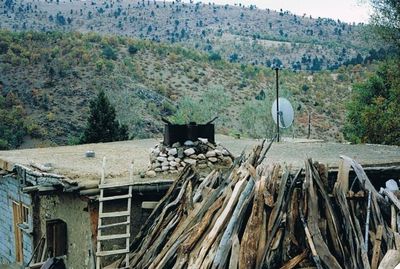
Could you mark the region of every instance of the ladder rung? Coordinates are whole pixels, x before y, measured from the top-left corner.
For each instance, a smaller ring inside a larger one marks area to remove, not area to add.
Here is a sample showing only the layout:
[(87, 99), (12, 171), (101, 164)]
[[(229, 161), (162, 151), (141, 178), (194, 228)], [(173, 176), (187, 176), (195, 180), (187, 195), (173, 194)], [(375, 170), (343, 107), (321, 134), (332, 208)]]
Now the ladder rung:
[(97, 236), (97, 239), (100, 240), (109, 240), (116, 239), (129, 238), (130, 236), (129, 232), (128, 234), (121, 234), (105, 235), (101, 235)]
[(99, 217), (102, 218), (114, 217), (129, 216), (130, 214), (130, 212), (128, 211), (117, 211), (115, 212), (99, 213)]
[(133, 182), (109, 182), (111, 183), (107, 183), (99, 184), (99, 189), (110, 189), (115, 188), (128, 187), (133, 185)]
[(106, 256), (122, 254), (125, 254), (129, 252), (129, 249), (127, 248), (125, 249), (111, 250), (105, 251), (101, 251), (96, 253), (96, 256), (102, 257)]
[(99, 226), (98, 229), (103, 229), (113, 227), (125, 225), (129, 225), (130, 223), (130, 221), (127, 221), (123, 222), (115, 223), (104, 225)]
[(113, 200), (124, 199), (130, 198), (133, 196), (130, 194), (126, 194), (124, 195), (111, 196), (105, 197), (99, 197), (99, 200), (100, 202)]

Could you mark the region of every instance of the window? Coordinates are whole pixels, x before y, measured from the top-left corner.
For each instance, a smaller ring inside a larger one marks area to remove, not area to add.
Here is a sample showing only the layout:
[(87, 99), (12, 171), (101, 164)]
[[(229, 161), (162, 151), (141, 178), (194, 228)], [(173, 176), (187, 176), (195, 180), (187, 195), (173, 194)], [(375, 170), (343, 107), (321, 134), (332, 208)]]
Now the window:
[(29, 215), (30, 211), (28, 206), (22, 204), (22, 223), (28, 226), (29, 226)]

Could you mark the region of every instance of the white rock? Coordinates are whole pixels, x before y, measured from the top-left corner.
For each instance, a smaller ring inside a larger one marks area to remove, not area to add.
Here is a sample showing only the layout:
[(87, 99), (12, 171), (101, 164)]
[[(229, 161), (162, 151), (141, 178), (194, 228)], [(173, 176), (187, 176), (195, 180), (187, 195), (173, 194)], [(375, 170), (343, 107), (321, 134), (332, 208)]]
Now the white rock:
[(179, 166), (178, 171), (182, 171), (184, 168), (185, 167), (180, 167)]
[(175, 158), (172, 156), (170, 156), (166, 159), (169, 161), (173, 161)]
[(169, 170), (169, 166), (162, 166), (161, 169), (162, 171), (166, 171)]
[(213, 163), (217, 162), (218, 160), (218, 159), (214, 157), (212, 157), (208, 158), (209, 161)]
[(179, 173), (179, 170), (170, 170), (170, 173), (175, 174)]
[(185, 150), (184, 153), (186, 156), (189, 156), (194, 154), (195, 152), (196, 151), (192, 148), (189, 148)]
[(151, 151), (152, 154), (157, 155), (161, 152), (160, 151), (158, 148), (152, 148)]
[(385, 185), (387, 190), (394, 192), (394, 191), (398, 191), (399, 189), (399, 188), (395, 180), (393, 179), (388, 179), (390, 180), (386, 181)]
[(201, 163), (203, 164), (199, 164), (198, 167), (198, 168), (202, 169), (207, 168), (207, 164), (205, 163)]
[(180, 142), (176, 142), (172, 144), (172, 147), (177, 148), (181, 146)]
[(188, 140), (184, 142), (184, 145), (187, 146), (194, 146), (194, 142), (190, 140)]
[(174, 161), (170, 161), (169, 164), (171, 167), (175, 167), (179, 164), (178, 163)]
[(230, 155), (228, 151), (225, 149), (223, 149), (222, 152), (223, 155), (228, 156)]
[(223, 165), (227, 166), (230, 166), (232, 163), (232, 159), (229, 157), (223, 157), (221, 160), (223, 164)]
[(175, 158), (174, 160), (175, 162), (180, 163), (181, 161), (181, 159), (179, 158)]
[(161, 172), (163, 170), (159, 167), (157, 168), (155, 168), (154, 171), (157, 172)]
[(215, 157), (216, 155), (216, 154), (215, 150), (210, 150), (212, 151), (208, 151), (206, 154), (207, 159), (208, 158), (211, 157)]
[(178, 169), (177, 168), (172, 166), (168, 169), (170, 169), (170, 171)]
[(198, 154), (197, 157), (197, 159), (202, 160), (206, 159), (206, 156), (203, 154)]
[(175, 156), (177, 153), (177, 149), (176, 148), (172, 148), (168, 150), (168, 155), (173, 156)]
[(221, 150), (215, 149), (217, 150), (214, 150), (217, 156), (222, 156), (223, 155)]
[(169, 162), (167, 161), (165, 161), (161, 163), (161, 166), (168, 166), (169, 164)]
[(155, 163), (152, 163), (152, 168), (154, 169), (160, 167), (161, 167), (161, 163), (157, 162), (153, 162)]
[(191, 165), (195, 165), (197, 161), (193, 159), (189, 158), (185, 158), (183, 161), (186, 163), (187, 163)]
[(198, 140), (204, 144), (207, 144), (208, 143), (208, 139), (206, 138), (198, 138)]
[(186, 163), (183, 161), (180, 162), (181, 166), (185, 167), (184, 166), (188, 163)]
[(168, 155), (164, 153), (163, 154), (162, 152), (158, 155), (162, 157), (167, 157)]
[(156, 176), (156, 172), (154, 170), (150, 170), (146, 172), (146, 176), (149, 177), (155, 177)]
[(159, 162), (163, 162), (167, 161), (167, 158), (160, 156), (161, 157), (157, 157), (157, 159)]

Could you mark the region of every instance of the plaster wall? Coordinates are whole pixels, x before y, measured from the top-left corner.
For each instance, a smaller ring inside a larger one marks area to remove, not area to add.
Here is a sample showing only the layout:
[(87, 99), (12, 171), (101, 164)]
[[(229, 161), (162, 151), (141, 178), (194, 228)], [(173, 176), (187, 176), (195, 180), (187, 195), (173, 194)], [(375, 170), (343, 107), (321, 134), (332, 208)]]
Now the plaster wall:
[(0, 177), (0, 264), (16, 263), (15, 234), (13, 220), (13, 201), (23, 204), (29, 208), (28, 225), (27, 229), (21, 230), (22, 238), (23, 257), (24, 265), (28, 262), (32, 255), (33, 247), (33, 238), (31, 234), (32, 228), (32, 212), (31, 199), (30, 195), (22, 192), (20, 182), (13, 174), (8, 174)]

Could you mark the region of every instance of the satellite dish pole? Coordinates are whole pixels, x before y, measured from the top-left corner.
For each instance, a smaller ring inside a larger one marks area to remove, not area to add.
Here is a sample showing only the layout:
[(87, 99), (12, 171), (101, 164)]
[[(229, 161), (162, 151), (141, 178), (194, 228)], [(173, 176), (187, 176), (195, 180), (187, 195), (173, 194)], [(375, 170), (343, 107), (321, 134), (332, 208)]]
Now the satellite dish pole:
[[(276, 100), (279, 100), (279, 70), (282, 69), (283, 66), (282, 65), (278, 66), (277, 64), (273, 64), (272, 67), (272, 69), (274, 69), (276, 73)], [(276, 111), (276, 118), (278, 119), (277, 124), (277, 142), (281, 141), (280, 140), (280, 120), (279, 102), (277, 102)]]

